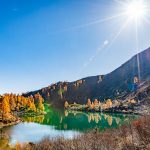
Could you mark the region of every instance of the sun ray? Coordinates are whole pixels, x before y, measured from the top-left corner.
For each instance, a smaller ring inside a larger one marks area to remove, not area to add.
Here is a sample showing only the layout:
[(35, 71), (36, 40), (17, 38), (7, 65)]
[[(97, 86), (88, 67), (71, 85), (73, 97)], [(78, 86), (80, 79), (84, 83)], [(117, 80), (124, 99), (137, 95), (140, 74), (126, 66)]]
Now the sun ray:
[(125, 28), (128, 24), (130, 20), (129, 18), (123, 25), (120, 29), (119, 31), (113, 39), (110, 44), (109, 47), (115, 42)]
[(125, 29), (128, 24), (130, 20), (129, 18), (120, 28), (119, 30), (115, 35), (113, 39), (109, 42), (111, 44), (107, 44), (107, 45), (103, 47), (104, 46), (99, 47), (94, 55), (93, 55), (88, 59), (89, 61), (85, 63), (84, 64), (83, 66), (78, 73), (80, 76), (80, 74), (93, 60), (97, 57), (99, 53), (103, 51), (104, 49), (107, 50), (110, 48), (120, 35), (124, 29)]
[(123, 10), (121, 11), (125, 13), (122, 13), (113, 17), (109, 17), (101, 20), (99, 20), (85, 24), (74, 27), (71, 29), (81, 28), (92, 25), (94, 24), (103, 22), (108, 21), (115, 18), (123, 16), (127, 16), (128, 18), (128, 20), (123, 24), (119, 30), (115, 35), (111, 41), (109, 39), (109, 44), (103, 47), (99, 47), (95, 53), (95, 54), (91, 56), (82, 68), (79, 73), (80, 73), (97, 57), (99, 53), (101, 53), (105, 48), (105, 52), (109, 49), (118, 38), (122, 32), (126, 27), (130, 21), (134, 23), (135, 25), (135, 32), (136, 50), (137, 56), (136, 54), (137, 64), (138, 77), (140, 81), (141, 79), (141, 75), (140, 60), (139, 51), (140, 53), (139, 40), (139, 22), (140, 24), (143, 20), (143, 19), (148, 23), (150, 24), (150, 22), (147, 18), (148, 12), (150, 11), (149, 7), (150, 9), (149, 5), (146, 4), (146, 1), (142, 0), (113, 0), (117, 3), (121, 5), (123, 9)]
[(101, 23), (112, 20), (113, 19), (119, 18), (120, 17), (124, 15), (126, 13), (120, 13), (120, 14), (109, 17), (107, 17), (103, 19), (98, 20), (84, 24), (73, 27), (72, 26), (73, 29), (82, 28), (88, 26), (92, 26), (90, 25)]
[(136, 57), (137, 61), (137, 65), (138, 69), (137, 67), (138, 71), (138, 77), (140, 81), (141, 79), (141, 73), (140, 62), (139, 49), (139, 38), (138, 25), (138, 21), (136, 18), (135, 23), (135, 34), (136, 38), (135, 36), (136, 40), (136, 53), (137, 53)]
[(55, 32), (55, 34), (64, 32), (76, 29), (78, 29), (86, 27), (91, 26), (95, 24), (104, 23), (102, 22), (110, 21), (114, 19), (120, 18), (120, 17), (125, 15), (125, 12), (122, 13), (108, 17), (101, 19), (97, 20), (87, 23), (75, 26), (64, 29), (59, 31)]

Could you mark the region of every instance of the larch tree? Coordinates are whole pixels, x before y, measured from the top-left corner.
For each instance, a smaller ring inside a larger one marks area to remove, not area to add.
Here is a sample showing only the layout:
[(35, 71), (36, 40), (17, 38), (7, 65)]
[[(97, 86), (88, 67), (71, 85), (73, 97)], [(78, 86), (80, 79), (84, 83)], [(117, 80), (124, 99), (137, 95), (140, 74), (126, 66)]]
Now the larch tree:
[(30, 96), (28, 99), (28, 104), (29, 108), (28, 109), (35, 112), (36, 110), (36, 108), (34, 102), (33, 96)]
[(97, 99), (94, 100), (94, 105), (98, 105), (99, 103)]
[(27, 105), (27, 98), (26, 98), (22, 96), (22, 101), (21, 99), (23, 107), (26, 107)]
[(107, 108), (111, 108), (112, 106), (112, 100), (110, 99), (109, 98), (106, 102)]
[(87, 101), (87, 105), (90, 109), (91, 105), (91, 100), (89, 98)]
[(10, 109), (9, 99), (7, 95), (3, 97), (2, 104), (2, 112), (5, 114), (10, 113), (11, 110)]
[(10, 107), (13, 112), (16, 108), (16, 102), (14, 97), (11, 93), (10, 98)]
[(65, 100), (64, 108), (68, 108), (69, 107), (69, 103), (66, 101)]
[(38, 104), (37, 108), (41, 111), (44, 111), (44, 107), (43, 103), (44, 101), (43, 97), (39, 94), (38, 100)]
[(94, 109), (94, 103), (92, 101), (90, 108), (93, 109)]

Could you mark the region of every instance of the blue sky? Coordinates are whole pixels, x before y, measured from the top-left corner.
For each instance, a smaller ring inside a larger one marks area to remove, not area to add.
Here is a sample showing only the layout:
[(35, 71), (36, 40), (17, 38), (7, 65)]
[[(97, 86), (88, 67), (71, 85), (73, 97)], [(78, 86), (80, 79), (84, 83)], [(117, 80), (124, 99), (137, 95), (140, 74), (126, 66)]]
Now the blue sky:
[[(116, 17), (116, 18), (104, 21), (103, 19), (119, 14), (123, 9), (121, 5), (114, 0), (0, 0), (0, 57), (0, 66), (1, 70), (0, 81), (0, 93), (10, 92), (19, 93), (37, 89), (44, 87), (54, 82), (67, 80), (68, 81), (73, 81), (80, 78), (101, 74), (109, 73), (133, 56), (137, 52), (135, 38), (135, 24), (131, 20), (122, 31), (120, 29), (122, 28), (129, 16)], [(139, 52), (149, 47), (150, 47), (150, 24), (141, 21), (139, 28)], [(103, 20), (101, 22), (97, 20)], [(117, 33), (121, 31), (120, 34)]]

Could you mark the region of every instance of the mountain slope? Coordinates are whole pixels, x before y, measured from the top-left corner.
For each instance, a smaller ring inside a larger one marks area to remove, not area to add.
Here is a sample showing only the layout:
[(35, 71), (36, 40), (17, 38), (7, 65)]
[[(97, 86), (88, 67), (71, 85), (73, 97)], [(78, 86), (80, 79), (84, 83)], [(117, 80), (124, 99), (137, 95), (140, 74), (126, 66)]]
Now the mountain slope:
[(132, 87), (130, 87), (133, 82), (133, 80), (135, 76), (138, 76), (138, 66), (137, 57), (139, 57), (140, 67), (140, 76), (141, 80), (145, 80), (146, 78), (150, 76), (150, 48), (146, 50), (133, 57), (128, 61), (117, 69), (110, 73), (106, 75), (102, 83), (98, 85), (96, 85), (95, 94), (93, 95), (99, 96), (97, 95), (102, 95), (102, 97), (113, 97), (116, 95), (116, 91), (119, 91), (120, 93), (125, 92), (127, 93), (130, 92), (131, 88)]
[(133, 57), (128, 61), (112, 72), (108, 74), (84, 78), (74, 82), (60, 82), (51, 85), (42, 89), (24, 94), (24, 96), (28, 96), (33, 95), (39, 92), (48, 102), (54, 105), (63, 105), (66, 100), (70, 103), (76, 102), (77, 103), (86, 103), (87, 99), (89, 98), (93, 100), (97, 98), (101, 100), (107, 99), (107, 98), (124, 97), (130, 93), (133, 89), (133, 87), (132, 89), (134, 77), (138, 76), (138, 59), (136, 58), (139, 58), (140, 66), (140, 77), (141, 81), (145, 81), (150, 75), (150, 48), (149, 48), (144, 51)]

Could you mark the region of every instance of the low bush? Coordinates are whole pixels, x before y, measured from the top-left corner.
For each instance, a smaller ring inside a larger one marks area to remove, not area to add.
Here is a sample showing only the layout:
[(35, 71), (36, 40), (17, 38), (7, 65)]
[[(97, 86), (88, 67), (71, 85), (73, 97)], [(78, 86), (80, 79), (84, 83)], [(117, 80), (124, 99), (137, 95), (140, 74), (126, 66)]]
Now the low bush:
[(144, 116), (146, 117), (141, 117), (141, 119), (133, 122), (128, 126), (123, 126), (118, 129), (108, 130), (104, 132), (100, 132), (96, 129), (90, 132), (81, 135), (70, 140), (62, 138), (56, 139), (52, 139), (46, 138), (41, 141), (38, 143), (29, 143), (23, 146), (22, 147), (23, 150), (70, 150), (150, 150), (150, 116)]

